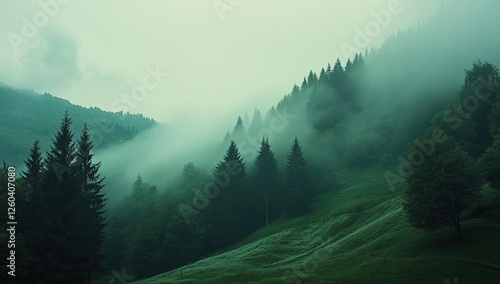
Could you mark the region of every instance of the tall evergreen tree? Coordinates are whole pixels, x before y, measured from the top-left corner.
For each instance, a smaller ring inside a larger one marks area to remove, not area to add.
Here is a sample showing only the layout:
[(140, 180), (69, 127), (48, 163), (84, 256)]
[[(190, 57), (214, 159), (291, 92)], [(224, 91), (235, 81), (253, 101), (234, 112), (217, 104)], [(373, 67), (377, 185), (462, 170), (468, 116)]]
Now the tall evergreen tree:
[(258, 217), (257, 221), (259, 225), (263, 223), (262, 220), (265, 220), (264, 224), (267, 226), (269, 222), (277, 218), (281, 208), (279, 201), (280, 194), (279, 173), (276, 159), (267, 139), (263, 138), (259, 152), (255, 162), (256, 170), (253, 185), (255, 188), (258, 199), (257, 204), (257, 213)]
[(329, 75), (328, 77), (327, 73), (324, 68), (322, 68), (320, 74), (319, 79), (319, 83), (324, 84), (328, 84), (329, 80)]
[(237, 121), (232, 131), (232, 139), (236, 141), (241, 141), (244, 139), (245, 135), (245, 131), (242, 118), (239, 116)]
[(292, 87), (291, 97), (293, 98), (299, 95), (300, 95), (300, 89), (298, 85), (294, 84), (293, 89)]
[(349, 59), (348, 59), (345, 66), (345, 71), (346, 75), (349, 75), (353, 70), (353, 64), (351, 60)]
[(72, 141), (71, 120), (66, 112), (63, 118), (58, 131), (52, 140), (52, 144), (44, 162), (45, 166), (41, 190), (37, 196), (36, 216), (39, 220), (34, 231), (36, 234), (34, 238), (36, 255), (40, 257), (38, 275), (43, 275), (43, 281), (54, 283), (62, 283), (69, 280), (76, 283), (82, 283), (86, 277), (86, 272), (90, 267), (79, 257), (82, 246), (78, 228), (78, 215), (84, 208), (76, 176), (71, 167), (76, 158), (75, 146)]
[(311, 69), (308, 75), (307, 81), (307, 85), (311, 87), (315, 85), (317, 83), (318, 79), (317, 75), (316, 75)]
[(337, 59), (334, 65), (332, 73), (331, 78), (332, 85), (337, 92), (341, 92), (344, 84), (345, 82), (345, 71), (341, 64), (340, 59)]
[(99, 171), (101, 163), (93, 163), (94, 154), (92, 153), (93, 145), (87, 125), (85, 124), (78, 142), (77, 141), (78, 148), (76, 154), (76, 161), (74, 167), (78, 175), (78, 181), (80, 185), (80, 190), (87, 203), (84, 209), (86, 212), (88, 219), (86, 223), (88, 227), (86, 228), (88, 248), (86, 252), (95, 269), (98, 269), (101, 256), (100, 252), (104, 238), (104, 229), (106, 225), (104, 216), (105, 210), (105, 195), (102, 191), (104, 178), (101, 178)]
[(42, 162), (42, 157), (40, 149), (40, 144), (39, 140), (36, 140), (30, 149), (28, 158), (24, 162), (27, 169), (21, 173), (22, 177), (25, 179), (26, 185), (24, 195), (25, 195), (25, 199), (29, 202), (33, 201), (31, 196), (38, 191), (40, 186), (42, 174), (43, 167)]
[(218, 163), (213, 172), (214, 185), (218, 188), (218, 195), (212, 199), (210, 205), (207, 210), (209, 216), (208, 221), (212, 229), (210, 233), (210, 240), (214, 249), (224, 247), (240, 239), (249, 232), (249, 227), (251, 220), (250, 215), (251, 201), (251, 196), (248, 190), (245, 165), (237, 147), (235, 142), (231, 141), (223, 160)]
[(305, 91), (306, 90), (308, 86), (307, 79), (304, 77), (303, 81), (300, 88), (301, 91)]
[(227, 131), (225, 136), (222, 142), (225, 146), (226, 145), (231, 141), (231, 133), (228, 131)]
[(330, 77), (332, 72), (332, 68), (330, 64), (331, 63), (328, 63), (326, 71), (326, 75), (327, 75), (329, 79)]
[(303, 157), (302, 149), (297, 138), (295, 138), (290, 152), (287, 157), (287, 162), (285, 171), (287, 180), (287, 214), (290, 216), (300, 215), (306, 212), (308, 208), (308, 202), (312, 199), (314, 192), (311, 185), (305, 159)]
[[(90, 230), (99, 223), (91, 213), (99, 207), (96, 199), (93, 205), (92, 198), (84, 191), (93, 192), (102, 188), (97, 172), (98, 168), (90, 162), (92, 157), (76, 150), (71, 129), (72, 121), (66, 111), (40, 170), (38, 169), (40, 158), (38, 143), (35, 143), (26, 162), (28, 168), (24, 173), (27, 188), (33, 204), (29, 233), (33, 247), (33, 251), (37, 262), (32, 272), (32, 278), (38, 282), (47, 283), (86, 283), (91, 281), (91, 271), (96, 267), (97, 259), (89, 254), (90, 248), (96, 248), (95, 239), (100, 237), (99, 232)], [(90, 152), (92, 148), (86, 129), (86, 138), (82, 140), (81, 146)], [(86, 174), (82, 169), (86, 166)], [(82, 179), (86, 175), (87, 179)], [(101, 203), (101, 208), (105, 205)]]
[(264, 127), (264, 123), (263, 118), (261, 112), (257, 109), (255, 109), (254, 115), (248, 131), (248, 134), (254, 137), (258, 135)]

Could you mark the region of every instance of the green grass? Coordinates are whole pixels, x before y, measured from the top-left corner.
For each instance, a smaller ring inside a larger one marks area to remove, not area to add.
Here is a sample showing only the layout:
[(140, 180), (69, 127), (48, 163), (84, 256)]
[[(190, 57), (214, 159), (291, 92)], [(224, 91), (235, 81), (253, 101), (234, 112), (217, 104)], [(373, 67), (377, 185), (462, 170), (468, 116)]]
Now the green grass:
[(341, 186), (319, 196), (313, 205), (310, 214), (297, 218), (280, 220), (254, 233), (241, 242), (218, 255), (193, 263), (182, 268), (182, 277), (180, 268), (136, 283), (344, 283), (449, 283), (453, 283), (456, 276), (459, 283), (500, 283), (500, 225), (487, 220), (479, 219), (470, 220), (464, 223), (464, 235), (467, 240), (465, 244), (457, 243), (453, 228), (445, 228), (431, 233), (419, 231), (409, 226), (402, 210), (401, 188), (392, 193), (385, 181), (383, 168), (369, 168), (371, 169), (343, 170), (336, 173), (336, 182)]

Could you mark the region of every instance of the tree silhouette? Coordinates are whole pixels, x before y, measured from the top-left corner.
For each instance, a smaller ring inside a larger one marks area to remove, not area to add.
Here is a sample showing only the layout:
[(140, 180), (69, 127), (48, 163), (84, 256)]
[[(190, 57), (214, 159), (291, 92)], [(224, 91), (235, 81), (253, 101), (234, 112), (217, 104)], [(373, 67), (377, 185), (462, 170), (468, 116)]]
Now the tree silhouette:
[(305, 159), (303, 157), (302, 149), (297, 138), (295, 138), (290, 152), (287, 157), (287, 162), (285, 171), (287, 180), (287, 214), (290, 216), (294, 216), (303, 214), (307, 211), (309, 202), (313, 196), (313, 190), (310, 183), (309, 174), (307, 170)]
[[(256, 171), (253, 178), (254, 179), (253, 186), (255, 187), (256, 193), (258, 199), (257, 203), (258, 207), (257, 212), (258, 217), (257, 221), (258, 225), (263, 223), (259, 220), (265, 220), (266, 227), (269, 223), (269, 222), (275, 219), (280, 212), (279, 199), (280, 192), (279, 179), (279, 173), (277, 163), (268, 141), (269, 140), (263, 138), (258, 155), (255, 161)], [(265, 219), (261, 217), (265, 215)]]
[[(436, 144), (434, 153), (420, 162), (418, 166), (413, 166), (408, 170), (406, 180), (408, 185), (404, 197), (404, 208), (409, 221), (415, 228), (426, 230), (434, 230), (451, 224), (455, 229), (459, 240), (463, 241), (461, 226), (461, 216), (463, 211), (467, 209), (473, 199), (479, 193), (479, 185), (472, 158), (456, 143), (450, 139)], [(421, 136), (420, 140), (429, 139), (430, 131)], [(414, 145), (410, 153), (416, 153), (418, 146)], [(413, 159), (410, 155), (409, 160)]]

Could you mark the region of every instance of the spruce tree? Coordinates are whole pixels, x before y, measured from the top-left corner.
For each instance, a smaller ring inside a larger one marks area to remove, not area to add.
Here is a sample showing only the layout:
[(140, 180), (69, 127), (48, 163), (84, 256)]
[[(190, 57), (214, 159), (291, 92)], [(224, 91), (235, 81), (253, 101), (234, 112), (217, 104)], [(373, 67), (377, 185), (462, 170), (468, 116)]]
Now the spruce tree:
[[(92, 145), (86, 126), (80, 143), (80, 148), (77, 152), (73, 139), (74, 134), (71, 130), (72, 121), (66, 111), (40, 170), (38, 170), (40, 157), (38, 143), (35, 143), (26, 162), (27, 169), (24, 173), (33, 206), (29, 234), (32, 241), (34, 256), (38, 259), (31, 276), (38, 282), (49, 283), (86, 283), (91, 281), (91, 271), (96, 268), (98, 259), (97, 247), (101, 244), (96, 240), (102, 237), (97, 227), (102, 228), (103, 224), (93, 212), (101, 212), (104, 205), (103, 200), (99, 201), (102, 195), (96, 194), (102, 187), (98, 172), (98, 166), (91, 163), (92, 157), (91, 153)], [(40, 173), (40, 179), (36, 178)]]
[[(251, 220), (250, 216), (251, 200), (251, 196), (248, 190), (245, 165), (237, 147), (235, 142), (231, 141), (223, 160), (218, 163), (213, 172), (213, 183), (218, 189), (217, 194), (210, 201), (206, 198), (205, 202), (211, 203), (207, 209), (208, 215), (208, 221), (212, 229), (210, 233), (210, 241), (215, 248), (222, 248), (240, 239), (249, 232), (249, 227)], [(195, 197), (203, 203), (203, 196)]]
[(280, 193), (279, 178), (279, 173), (276, 159), (267, 139), (262, 139), (260, 150), (255, 161), (256, 170), (253, 183), (258, 199), (257, 201), (258, 225), (263, 223), (267, 226), (269, 222), (277, 218), (280, 212), (279, 198)]
[(306, 78), (304, 77), (303, 81), (301, 85), (300, 89), (302, 92), (306, 90), (308, 86), (308, 83)]
[(337, 59), (334, 65), (331, 77), (331, 81), (332, 85), (337, 92), (341, 92), (343, 91), (343, 87), (345, 83), (345, 71), (341, 64), (340, 59)]
[(42, 162), (42, 156), (40, 150), (40, 143), (37, 139), (33, 144), (30, 150), (28, 158), (24, 162), (27, 169), (21, 173), (22, 177), (25, 179), (26, 185), (24, 194), (27, 201), (31, 204), (32, 200), (32, 196), (38, 192), (40, 186), (43, 167)]
[(326, 72), (324, 68), (322, 68), (320, 74), (319, 79), (319, 83), (324, 84), (324, 85), (328, 84), (329, 80), (329, 77)]
[(297, 138), (295, 138), (290, 152), (287, 157), (287, 162), (285, 171), (287, 180), (287, 190), (286, 194), (287, 198), (287, 215), (292, 216), (301, 215), (307, 211), (309, 202), (313, 196), (313, 190), (311, 187), (309, 176), (306, 165), (306, 161), (303, 157), (302, 149)]
[(248, 133), (250, 135), (254, 137), (258, 135), (264, 127), (264, 123), (263, 118), (261, 112), (257, 109), (255, 109), (252, 121), (249, 128)]
[(239, 142), (243, 140), (245, 137), (245, 130), (243, 125), (243, 121), (241, 117), (239, 116), (237, 121), (233, 129), (231, 134), (232, 140), (239, 141)]
[(94, 154), (92, 153), (93, 145), (87, 125), (85, 124), (78, 142), (77, 143), (78, 146), (74, 168), (78, 174), (78, 181), (80, 185), (80, 190), (87, 203), (84, 208), (88, 219), (85, 224), (88, 226), (86, 231), (88, 244), (86, 253), (92, 264), (95, 269), (99, 269), (99, 262), (101, 258), (100, 252), (104, 238), (105, 219), (104, 215), (105, 211), (105, 198), (102, 190), (104, 186), (103, 181), (105, 179), (100, 177), (99, 169), (102, 163), (93, 163)]
[(311, 87), (312, 86), (313, 86), (317, 83), (318, 79), (317, 75), (311, 70), (310, 71), (308, 75), (307, 81), (307, 85)]
[(58, 131), (52, 140), (52, 144), (44, 162), (45, 166), (40, 194), (37, 194), (36, 216), (40, 218), (36, 228), (35, 245), (35, 251), (41, 259), (38, 274), (43, 276), (43, 281), (54, 283), (59, 283), (70, 280), (75, 283), (82, 283), (86, 277), (86, 272), (89, 268), (89, 263), (81, 258), (80, 252), (83, 247), (83, 241), (80, 237), (79, 222), (79, 215), (84, 208), (84, 201), (81, 195), (77, 179), (72, 167), (76, 157), (75, 146), (72, 141), (71, 120), (66, 112), (63, 118)]
[(35, 220), (35, 208), (37, 205), (37, 196), (40, 192), (43, 168), (42, 156), (40, 151), (39, 140), (36, 140), (30, 149), (28, 158), (24, 162), (26, 169), (20, 174), (24, 182), (23, 185), (19, 191), (21, 203), (17, 202), (21, 205), (19, 212), (20, 216), (23, 220), (21, 230), (29, 231), (33, 228)]

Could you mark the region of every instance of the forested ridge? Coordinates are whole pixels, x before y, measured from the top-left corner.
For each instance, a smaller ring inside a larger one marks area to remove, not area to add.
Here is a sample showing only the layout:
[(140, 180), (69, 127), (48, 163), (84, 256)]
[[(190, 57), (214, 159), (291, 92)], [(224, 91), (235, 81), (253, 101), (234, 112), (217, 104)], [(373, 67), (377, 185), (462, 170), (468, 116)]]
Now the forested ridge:
[(130, 140), (141, 131), (148, 129), (159, 123), (140, 114), (130, 114), (107, 112), (95, 107), (89, 108), (71, 104), (70, 102), (47, 93), (40, 94), (27, 90), (19, 90), (0, 84), (0, 135), (2, 142), (0, 146), (0, 157), (13, 165), (21, 165), (27, 150), (34, 139), (39, 139), (42, 148), (47, 148), (54, 129), (58, 126), (60, 118), (65, 111), (69, 111), (74, 121), (74, 127), (76, 131), (80, 131), (86, 122), (96, 143), (96, 148), (104, 148), (110, 145)]

